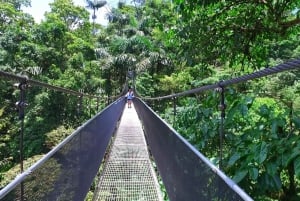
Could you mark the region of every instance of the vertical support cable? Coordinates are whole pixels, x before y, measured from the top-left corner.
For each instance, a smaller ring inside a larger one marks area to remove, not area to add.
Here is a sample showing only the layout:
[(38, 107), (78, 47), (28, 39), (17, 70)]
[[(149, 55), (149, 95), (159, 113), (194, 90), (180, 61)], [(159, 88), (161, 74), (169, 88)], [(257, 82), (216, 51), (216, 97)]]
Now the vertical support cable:
[(77, 111), (78, 119), (77, 117), (78, 122), (76, 123), (80, 124), (80, 117), (82, 112), (83, 98), (83, 94), (82, 94), (78, 96), (79, 100), (78, 104), (77, 105)]
[(220, 150), (219, 155), (220, 159), (219, 160), (219, 169), (221, 169), (222, 171), (223, 165), (223, 144), (224, 128), (225, 110), (226, 109), (225, 98), (225, 90), (223, 85), (222, 84), (222, 80), (219, 84), (219, 90), (221, 94), (221, 98), (219, 106), (219, 110), (221, 111), (221, 117), (220, 124), (219, 135), (220, 139), (219, 150)]
[(89, 116), (91, 119), (92, 115), (92, 98), (90, 98), (89, 101)]
[[(28, 85), (27, 86), (27, 81), (26, 79), (17, 85), (20, 91), (20, 99), (16, 104), (19, 114), (19, 120), (21, 121), (20, 136), (20, 170), (22, 174), (24, 171), (24, 162), (23, 164), (24, 158), (24, 144), (23, 146), (24, 140), (24, 125), (25, 109), (26, 105), (27, 105), (25, 101), (25, 91)], [(20, 200), (23, 201), (24, 199), (24, 185), (22, 181), (21, 183), (20, 188)]]
[(96, 113), (100, 112), (99, 111), (99, 97), (97, 97), (97, 100)]
[(175, 126), (176, 118), (176, 97), (171, 98), (173, 99), (173, 128)]
[(293, 102), (292, 100), (289, 104), (290, 111), (289, 114), (289, 128), (290, 126), (289, 130), (290, 128), (289, 136), (291, 136), (293, 132)]

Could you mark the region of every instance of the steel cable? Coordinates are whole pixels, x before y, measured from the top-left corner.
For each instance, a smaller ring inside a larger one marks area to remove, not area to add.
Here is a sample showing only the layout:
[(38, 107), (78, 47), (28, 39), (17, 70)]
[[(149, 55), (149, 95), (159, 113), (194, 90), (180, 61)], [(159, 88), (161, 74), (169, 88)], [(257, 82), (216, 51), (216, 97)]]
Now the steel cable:
[[(158, 100), (167, 99), (195, 94), (209, 90), (215, 89), (221, 87), (225, 87), (231, 85), (236, 84), (263, 77), (278, 73), (285, 71), (297, 69), (298, 71), (300, 68), (300, 59), (295, 59), (276, 66), (271, 68), (267, 68), (250, 74), (235, 78), (218, 82), (214, 84), (202, 86), (197, 88), (181, 92), (164, 96), (156, 97), (141, 97), (142, 99), (147, 100)], [(83, 96), (91, 98), (100, 98), (100, 97), (82, 93), (72, 90), (60, 87), (55, 86), (45, 83), (29, 79), (24, 76), (14, 75), (0, 70), (0, 76), (8, 79), (13, 80), (20, 82), (26, 82), (29, 84), (46, 88), (70, 94), (79, 96)], [(119, 97), (118, 95), (114, 97)]]
[(100, 98), (100, 97), (87, 94), (86, 94), (72, 90), (61, 87), (56, 86), (41, 82), (40, 81), (32, 80), (25, 76), (21, 76), (12, 74), (2, 71), (0, 71), (0, 76), (7, 79), (20, 82), (21, 83), (26, 83), (33, 86), (45, 87), (45, 88), (57, 91), (63, 92), (69, 94), (78, 96), (82, 96), (90, 98)]
[(271, 68), (266, 68), (250, 74), (244, 75), (243, 76), (227, 80), (224, 80), (214, 84), (202, 86), (197, 88), (177, 93), (164, 96), (156, 97), (144, 97), (140, 96), (141, 99), (146, 100), (158, 100), (167, 99), (195, 94), (209, 90), (216, 89), (220, 87), (225, 87), (231, 85), (249, 81), (250, 80), (252, 80), (263, 77), (278, 73), (285, 71), (294, 70), (300, 70), (300, 59), (296, 59), (289, 61)]

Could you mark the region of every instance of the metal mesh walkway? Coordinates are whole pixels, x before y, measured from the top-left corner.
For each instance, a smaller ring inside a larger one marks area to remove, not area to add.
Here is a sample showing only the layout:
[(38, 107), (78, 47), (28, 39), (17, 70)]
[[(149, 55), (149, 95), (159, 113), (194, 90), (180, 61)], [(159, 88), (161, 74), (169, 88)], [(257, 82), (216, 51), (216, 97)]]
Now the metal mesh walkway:
[(94, 201), (158, 201), (162, 200), (156, 176), (151, 164), (141, 124), (134, 107), (130, 108), (125, 107), (123, 115), (112, 146), (103, 173), (102, 173)]

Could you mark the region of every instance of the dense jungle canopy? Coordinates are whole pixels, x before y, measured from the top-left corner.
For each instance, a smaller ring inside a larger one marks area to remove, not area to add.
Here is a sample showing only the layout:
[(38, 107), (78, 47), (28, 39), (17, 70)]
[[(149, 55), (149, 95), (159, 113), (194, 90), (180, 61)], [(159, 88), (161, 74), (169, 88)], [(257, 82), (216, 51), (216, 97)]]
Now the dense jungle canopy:
[[(103, 1), (85, 1), (86, 7), (77, 6), (70, 0), (54, 0), (50, 5), (50, 11), (45, 13), (45, 18), (37, 24), (30, 14), (23, 12), (22, 8), (30, 5), (30, 0), (0, 0), (0, 70), (20, 75), (26, 75), (31, 79), (101, 97), (101, 110), (106, 104), (106, 97), (118, 95), (126, 82), (135, 87), (141, 96), (154, 97), (171, 94), (242, 75), (267, 67), (271, 67), (293, 58), (300, 58), (300, 0), (294, 0), (188, 0), (146, 0), (119, 1), (118, 7), (110, 9), (106, 16), (109, 22), (106, 27), (89, 19), (96, 19), (100, 8), (105, 5)], [(295, 201), (300, 199), (300, 70), (283, 73), (227, 88), (225, 94), (227, 107), (225, 125), (223, 171), (256, 200), (269, 201)], [(82, 123), (97, 112), (96, 100), (83, 99), (81, 110), (77, 107), (79, 101), (78, 97), (31, 86), (26, 92), (27, 103), (25, 119), (24, 154), (27, 164), (31, 164), (50, 150)], [(177, 102), (177, 115), (173, 117), (172, 100), (148, 103), (157, 112), (202, 153), (218, 166), (219, 162), (218, 148), (219, 142), (218, 134), (220, 114), (218, 110), (219, 94), (216, 90), (192, 96), (179, 98)], [(19, 92), (10, 81), (0, 79), (0, 188), (6, 185), (19, 172), (19, 133), (20, 123), (15, 105), (19, 97)], [(128, 73), (132, 73), (134, 80)]]

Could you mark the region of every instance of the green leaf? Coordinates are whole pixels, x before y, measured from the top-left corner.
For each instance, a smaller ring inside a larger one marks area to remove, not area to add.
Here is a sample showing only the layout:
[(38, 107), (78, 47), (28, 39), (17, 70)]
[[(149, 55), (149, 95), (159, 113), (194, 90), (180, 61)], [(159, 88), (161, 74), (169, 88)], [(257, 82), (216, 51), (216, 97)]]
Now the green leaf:
[(246, 116), (248, 112), (248, 108), (247, 105), (241, 105), (240, 112), (243, 116)]
[(240, 160), (240, 156), (241, 157), (239, 153), (236, 153), (232, 156), (231, 156), (230, 160), (228, 162), (228, 166), (232, 166), (239, 158)]
[(233, 180), (237, 183), (238, 183), (247, 175), (248, 171), (246, 170), (241, 170), (243, 171), (239, 171), (234, 175)]
[(280, 178), (278, 175), (275, 175), (272, 177), (273, 181), (273, 185), (272, 186), (277, 190), (281, 189), (282, 185)]
[(203, 109), (203, 113), (205, 117), (209, 117), (211, 114), (211, 110), (209, 109)]
[(267, 157), (267, 151), (268, 153), (267, 144), (264, 142), (263, 141), (259, 147), (258, 146), (259, 150), (258, 149), (259, 154), (258, 157), (258, 161), (260, 164), (264, 162)]
[(265, 104), (263, 105), (259, 108), (261, 116), (266, 117), (267, 118), (270, 112), (268, 106)]
[(258, 176), (258, 169), (256, 168), (252, 168), (250, 169), (249, 170), (249, 175), (251, 179), (256, 180), (257, 180)]
[(270, 175), (275, 175), (277, 170), (277, 165), (273, 163), (269, 163), (266, 165), (267, 173)]
[(300, 117), (294, 117), (293, 120), (294, 125), (295, 123), (296, 128), (300, 128)]
[(201, 130), (205, 136), (206, 135), (207, 135), (209, 128), (207, 124), (205, 124), (201, 126)]
[(300, 179), (300, 156), (299, 156), (295, 159), (294, 164), (295, 173), (298, 179)]

